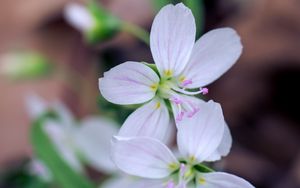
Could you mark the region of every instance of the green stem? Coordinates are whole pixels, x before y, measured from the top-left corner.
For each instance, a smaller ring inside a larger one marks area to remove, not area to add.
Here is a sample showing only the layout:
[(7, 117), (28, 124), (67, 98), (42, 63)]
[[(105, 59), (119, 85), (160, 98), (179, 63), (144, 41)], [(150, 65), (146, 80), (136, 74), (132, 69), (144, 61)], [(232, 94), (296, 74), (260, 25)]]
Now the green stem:
[(150, 45), (149, 39), (150, 39), (149, 33), (147, 31), (140, 27), (134, 24), (124, 21), (121, 25), (121, 30), (130, 34), (131, 34), (139, 39), (148, 45)]

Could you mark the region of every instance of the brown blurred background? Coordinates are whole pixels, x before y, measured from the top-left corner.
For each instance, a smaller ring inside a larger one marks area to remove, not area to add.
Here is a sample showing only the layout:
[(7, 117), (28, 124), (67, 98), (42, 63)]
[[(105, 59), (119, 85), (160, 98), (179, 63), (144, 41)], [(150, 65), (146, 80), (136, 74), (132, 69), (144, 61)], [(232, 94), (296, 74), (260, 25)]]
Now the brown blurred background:
[[(222, 104), (226, 119), (231, 128), (234, 141), (232, 152), (218, 165), (226, 170), (246, 178), (259, 188), (300, 188), (300, 92), (299, 88), (300, 74), (300, 0), (205, 0), (206, 9), (205, 30), (226, 26), (234, 27), (241, 36), (244, 47), (243, 55), (235, 66), (219, 80), (209, 87), (210, 91), (209, 97)], [(146, 61), (151, 62), (151, 55), (149, 49), (143, 44), (127, 34), (121, 33), (112, 40), (95, 46), (88, 46), (84, 41), (79, 33), (66, 24), (62, 17), (62, 10), (67, 0), (25, 0), (0, 0), (0, 55), (12, 49), (22, 49), (27, 48), (36, 50), (46, 55), (57, 67), (61, 67), (61, 71), (43, 79), (18, 82), (9, 80), (4, 77), (0, 77), (0, 168), (5, 170), (10, 162), (15, 161), (31, 155), (28, 133), (30, 122), (24, 107), (24, 98), (27, 93), (33, 91), (48, 99), (59, 98), (70, 106), (76, 115), (80, 116), (97, 111), (96, 99), (99, 95), (97, 81), (99, 74), (97, 68), (101, 61), (100, 54), (112, 57), (114, 62), (120, 63), (126, 60)], [(154, 13), (150, 0), (108, 0), (101, 1), (106, 8), (121, 18), (140, 25), (146, 29), (150, 28)]]

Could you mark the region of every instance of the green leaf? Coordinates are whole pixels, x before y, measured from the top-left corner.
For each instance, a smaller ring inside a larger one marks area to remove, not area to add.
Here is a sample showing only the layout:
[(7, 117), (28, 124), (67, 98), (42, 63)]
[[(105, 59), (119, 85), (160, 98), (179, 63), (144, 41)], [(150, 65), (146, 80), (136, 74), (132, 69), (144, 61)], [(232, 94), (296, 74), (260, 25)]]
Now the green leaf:
[(139, 107), (141, 106), (139, 105), (118, 105), (111, 103), (107, 101), (102, 97), (99, 97), (98, 100), (98, 106), (100, 111), (102, 115), (116, 121), (118, 124), (122, 125), (127, 118), (133, 111)]
[(158, 11), (164, 6), (168, 4), (172, 3), (172, 0), (152, 0), (153, 4), (154, 7), (156, 11)]
[(204, 4), (203, 0), (183, 0), (183, 3), (192, 10), (193, 15), (194, 15), (197, 28), (197, 33), (196, 38), (199, 38), (202, 33), (203, 33), (205, 24), (205, 13)]
[(95, 187), (92, 182), (91, 182), (85, 177), (77, 172), (73, 171), (71, 167), (61, 158), (56, 149), (47, 135), (43, 130), (43, 122), (49, 117), (48, 113), (40, 118), (36, 121), (34, 123), (31, 130), (31, 139), (34, 151), (36, 156), (45, 164), (52, 174), (55, 183), (59, 185), (59, 187), (64, 188), (93, 188)]
[(20, 187), (25, 188), (50, 188), (51, 186), (40, 178), (30, 173), (28, 169), (29, 161), (25, 160), (27, 161), (22, 161), (21, 163), (16, 166), (10, 166), (2, 172), (0, 172), (0, 187), (7, 187), (16, 188)]
[(86, 38), (89, 43), (94, 44), (98, 42), (102, 41), (106, 39), (109, 39), (116, 35), (120, 29), (121, 25), (121, 21), (116, 17), (111, 14), (106, 10), (97, 2), (93, 0), (88, 2), (88, 9), (93, 17), (95, 21), (95, 25), (94, 26), (90, 31), (86, 33)]

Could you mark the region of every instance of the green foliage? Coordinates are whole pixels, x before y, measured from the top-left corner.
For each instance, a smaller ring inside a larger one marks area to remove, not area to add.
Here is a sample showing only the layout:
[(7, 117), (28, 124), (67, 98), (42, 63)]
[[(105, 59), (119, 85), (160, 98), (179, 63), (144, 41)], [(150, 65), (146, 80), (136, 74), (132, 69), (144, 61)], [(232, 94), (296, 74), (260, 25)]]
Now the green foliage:
[(114, 120), (121, 125), (123, 124), (126, 119), (134, 110), (140, 106), (141, 105), (131, 105), (123, 106), (114, 104), (107, 101), (102, 97), (99, 97), (98, 100), (98, 104), (101, 114), (104, 116)]
[(164, 6), (168, 4), (173, 3), (172, 0), (152, 0), (155, 10), (158, 11)]
[(183, 0), (183, 3), (192, 10), (193, 15), (194, 15), (197, 28), (197, 38), (199, 38), (202, 33), (203, 33), (205, 24), (205, 12), (203, 0)]
[(17, 51), (6, 55), (2, 61), (3, 61), (1, 67), (0, 73), (1, 73), (10, 78), (15, 80), (24, 79), (31, 79), (41, 77), (49, 74), (53, 68), (47, 58), (40, 54), (35, 52), (25, 51)]
[(19, 188), (50, 188), (50, 185), (38, 177), (33, 175), (29, 173), (27, 168), (28, 166), (28, 161), (26, 162), (21, 163), (23, 164), (18, 165), (15, 167), (11, 168), (8, 170), (6, 170), (4, 174), (0, 174), (0, 187)]
[(194, 166), (195, 169), (200, 172), (205, 173), (214, 172), (214, 170), (203, 164), (198, 164)]
[(93, 188), (95, 187), (87, 178), (75, 171), (61, 158), (56, 149), (47, 135), (43, 130), (43, 122), (50, 116), (46, 113), (44, 116), (35, 121), (32, 127), (31, 134), (31, 139), (33, 147), (35, 154), (47, 167), (51, 173), (54, 179), (52, 180), (61, 188)]
[(86, 33), (86, 37), (89, 43), (95, 44), (96, 43), (112, 37), (120, 30), (121, 23), (119, 19), (111, 14), (102, 7), (101, 6), (101, 5), (94, 1), (90, 1), (88, 5), (88, 9), (90, 12), (95, 21), (95, 25), (94, 26), (91, 30)]

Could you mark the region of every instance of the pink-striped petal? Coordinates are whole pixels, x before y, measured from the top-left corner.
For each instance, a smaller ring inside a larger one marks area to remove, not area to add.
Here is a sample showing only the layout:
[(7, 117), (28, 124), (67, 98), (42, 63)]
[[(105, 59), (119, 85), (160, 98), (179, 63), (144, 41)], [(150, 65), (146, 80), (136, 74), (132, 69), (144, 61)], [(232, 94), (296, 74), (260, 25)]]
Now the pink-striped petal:
[(216, 161), (221, 159), (221, 157), (223, 157), (227, 156), (230, 151), (232, 144), (232, 137), (228, 126), (225, 122), (224, 131), (224, 132), (222, 140), (216, 151), (210, 156), (205, 160), (208, 161)]
[(247, 181), (237, 176), (231, 174), (220, 172), (212, 172), (210, 173), (202, 173), (197, 176), (197, 186), (195, 187), (200, 188), (254, 188), (254, 186), (252, 185)]
[(126, 120), (122, 126), (119, 132), (118, 136), (125, 137), (137, 137), (141, 136), (146, 137), (150, 137), (158, 139), (165, 143), (170, 141), (170, 134), (174, 134), (173, 130), (174, 128), (173, 124), (170, 121), (169, 113), (164, 101), (162, 100), (155, 99), (142, 106), (132, 113)]
[(178, 131), (177, 136), (177, 141), (179, 150), (184, 157), (189, 160), (193, 163), (199, 163), (204, 161), (211, 155), (216, 151), (222, 139), (224, 131), (224, 119), (221, 107), (219, 104), (212, 101), (205, 103), (199, 103), (199, 110), (194, 116), (190, 117), (185, 117), (182, 121), (178, 121), (177, 124)]
[(118, 137), (114, 137), (112, 144), (112, 156), (115, 163), (121, 170), (128, 174), (137, 176), (147, 178), (157, 179), (166, 177), (170, 175), (175, 169), (179, 165), (177, 160), (170, 150), (161, 142), (159, 140), (148, 137), (138, 137), (130, 138)]
[(180, 77), (193, 82), (185, 87), (190, 88), (197, 88), (205, 86), (211, 83), (217, 79), (222, 75), (229, 69), (230, 69), (240, 56), (242, 51), (242, 46), (239, 35), (236, 32), (236, 31), (230, 28), (223, 28), (219, 29), (216, 29), (209, 32), (204, 35), (196, 42), (190, 59), (181, 76)]
[(141, 63), (135, 62), (126, 62), (115, 67), (104, 73), (104, 77), (99, 79), (99, 88), (102, 95), (105, 99), (113, 103), (126, 105), (131, 104), (137, 104), (146, 102), (153, 98), (155, 95), (159, 81), (159, 77), (152, 69), (145, 65)]
[(195, 42), (195, 38), (196, 30), (195, 21), (193, 16), (191, 10), (181, 3), (174, 6), (170, 4), (162, 8), (155, 18), (151, 29), (150, 40), (150, 45), (153, 58), (162, 77), (163, 76), (168, 76), (166, 77), (176, 76), (182, 72), (190, 57), (191, 52)]

